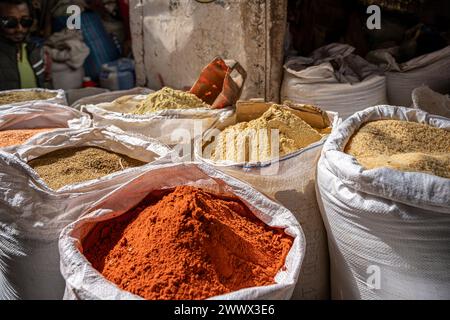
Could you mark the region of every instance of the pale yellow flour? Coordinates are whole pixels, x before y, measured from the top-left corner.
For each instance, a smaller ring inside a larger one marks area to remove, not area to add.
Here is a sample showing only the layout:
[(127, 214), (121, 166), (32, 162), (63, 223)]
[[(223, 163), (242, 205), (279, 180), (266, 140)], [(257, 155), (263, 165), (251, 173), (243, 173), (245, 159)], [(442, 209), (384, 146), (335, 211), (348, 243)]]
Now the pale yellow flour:
[(318, 132), (307, 123), (286, 108), (280, 105), (272, 105), (261, 117), (247, 122), (242, 122), (227, 128), (219, 134), (216, 145), (211, 155), (212, 160), (226, 160), (236, 162), (250, 162), (267, 161), (294, 152), (311, 144), (323, 138)]
[(149, 94), (147, 98), (141, 102), (137, 109), (132, 113), (141, 115), (158, 111), (168, 109), (181, 109), (204, 108), (210, 108), (211, 106), (205, 103), (198, 97), (191, 93), (173, 89), (168, 87), (164, 87), (164, 88), (151, 94)]

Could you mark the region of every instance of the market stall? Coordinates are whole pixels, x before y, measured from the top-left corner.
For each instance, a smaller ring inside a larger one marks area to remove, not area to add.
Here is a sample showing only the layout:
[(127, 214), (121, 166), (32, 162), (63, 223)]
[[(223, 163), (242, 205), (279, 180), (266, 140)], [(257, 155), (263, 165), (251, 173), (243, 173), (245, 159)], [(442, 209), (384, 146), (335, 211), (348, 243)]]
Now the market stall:
[[(449, 256), (450, 220), (450, 105), (449, 4), (445, 1), (331, 1), (327, 0), (245, 1), (64, 1), (33, 1), (35, 9), (33, 39), (40, 44), (47, 58), (34, 65), (45, 70), (47, 88), (9, 88), (0, 92), (0, 299), (135, 300), (210, 300), (450, 299)], [(382, 11), (381, 30), (367, 28), (367, 6), (374, 5)], [(80, 9), (81, 30), (67, 30), (68, 6), (75, 4)], [(20, 31), (31, 21), (6, 17), (3, 28)], [(17, 68), (29, 76), (32, 69)], [(10, 65), (1, 59), (0, 68)]]

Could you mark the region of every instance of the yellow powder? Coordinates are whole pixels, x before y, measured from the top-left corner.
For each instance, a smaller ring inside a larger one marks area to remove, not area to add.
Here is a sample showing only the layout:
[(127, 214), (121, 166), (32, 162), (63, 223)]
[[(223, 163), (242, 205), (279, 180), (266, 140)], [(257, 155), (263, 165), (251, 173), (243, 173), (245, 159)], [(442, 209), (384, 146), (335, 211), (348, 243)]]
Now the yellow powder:
[(227, 160), (237, 162), (252, 162), (265, 161), (294, 152), (311, 144), (321, 139), (321, 135), (307, 123), (299, 117), (282, 106), (278, 105), (273, 105), (259, 118), (246, 122), (242, 122), (227, 128), (219, 134), (215, 148), (212, 152), (211, 157), (214, 160)]
[(167, 109), (181, 109), (204, 108), (210, 108), (211, 106), (205, 103), (198, 97), (191, 93), (173, 89), (168, 87), (164, 87), (164, 88), (149, 95), (145, 100), (141, 102), (136, 111), (132, 112), (135, 114), (139, 114), (141, 115)]
[(353, 156), (367, 169), (382, 167), (387, 167), (399, 170), (406, 171), (423, 172), (443, 177), (450, 178), (450, 131), (419, 123), (395, 120), (380, 120), (367, 123), (360, 128), (352, 137), (346, 146), (345, 152)]

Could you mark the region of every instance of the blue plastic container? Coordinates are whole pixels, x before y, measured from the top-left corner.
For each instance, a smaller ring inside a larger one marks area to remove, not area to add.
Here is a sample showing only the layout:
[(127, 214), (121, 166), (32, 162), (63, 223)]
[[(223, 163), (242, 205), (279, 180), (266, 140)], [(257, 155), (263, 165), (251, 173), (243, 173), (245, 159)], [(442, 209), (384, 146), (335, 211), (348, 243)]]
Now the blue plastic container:
[(102, 65), (99, 79), (101, 88), (106, 88), (110, 90), (125, 90), (130, 89), (135, 87), (135, 74), (134, 63), (132, 59), (122, 58), (115, 61), (108, 63)]

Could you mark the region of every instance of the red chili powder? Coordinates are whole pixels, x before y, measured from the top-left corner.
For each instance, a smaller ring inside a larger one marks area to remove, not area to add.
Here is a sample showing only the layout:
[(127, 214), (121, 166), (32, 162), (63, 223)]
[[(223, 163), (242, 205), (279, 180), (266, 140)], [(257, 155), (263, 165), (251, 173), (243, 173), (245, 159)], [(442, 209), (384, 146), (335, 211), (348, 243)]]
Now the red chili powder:
[(48, 132), (57, 128), (42, 128), (40, 129), (17, 129), (0, 131), (0, 146), (1, 148), (10, 146), (15, 145), (23, 144), (25, 142), (29, 139), (38, 134), (44, 132)]
[(137, 207), (114, 219), (97, 223), (83, 242), (84, 254), (94, 267), (108, 279), (123, 289), (148, 299), (203, 299), (249, 287), (273, 284), (275, 275), (283, 267), (286, 256), (292, 245), (293, 239), (284, 233), (282, 229), (270, 227), (257, 218), (243, 202), (235, 197), (226, 197), (207, 192), (199, 188), (188, 186), (180, 186), (175, 189), (151, 193)]

